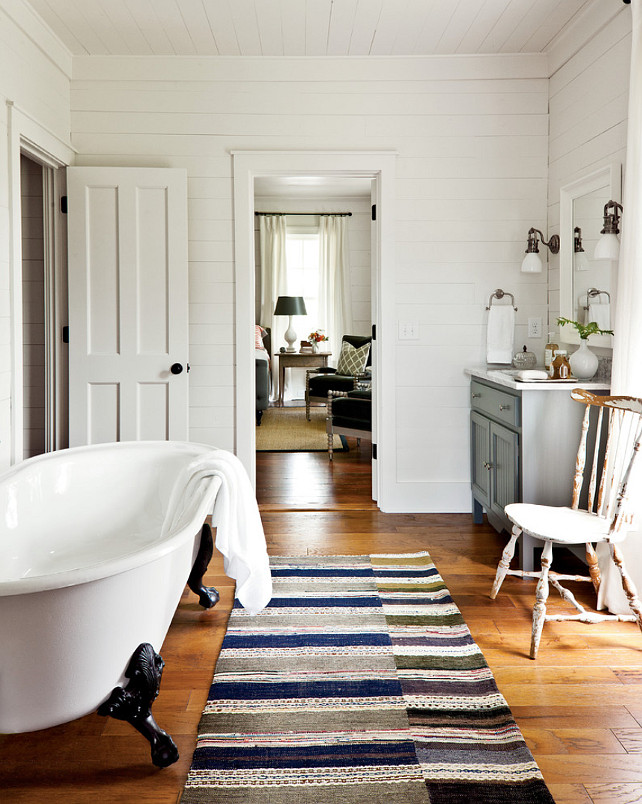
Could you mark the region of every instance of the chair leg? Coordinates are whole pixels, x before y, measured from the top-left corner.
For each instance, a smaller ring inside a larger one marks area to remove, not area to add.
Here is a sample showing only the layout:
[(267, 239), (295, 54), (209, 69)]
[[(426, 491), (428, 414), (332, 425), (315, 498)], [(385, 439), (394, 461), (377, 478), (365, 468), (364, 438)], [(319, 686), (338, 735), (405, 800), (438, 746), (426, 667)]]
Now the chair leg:
[(586, 558), (589, 570), (589, 572), (596, 594), (599, 593), (601, 581), (601, 575), (599, 567), (597, 554), (592, 544), (587, 542), (586, 547)]
[(334, 433), (330, 432), (327, 434), (328, 442), (328, 456), (330, 461), (332, 462), (333, 460), (333, 434)]
[(552, 558), (552, 542), (546, 541), (543, 549), (541, 561), (541, 574), (537, 585), (536, 594), (536, 601), (533, 610), (532, 637), (531, 641), (530, 658), (535, 659), (537, 655), (538, 650), (546, 615), (546, 604), (549, 594), (549, 581), (548, 577)]
[(629, 602), (629, 606), (636, 618), (641, 631), (642, 629), (642, 604), (638, 596), (636, 587), (626, 570), (622, 556), (620, 552), (615, 544), (609, 544), (611, 556), (613, 561), (619, 570), (621, 575), (622, 586)]
[(521, 533), (521, 529), (513, 525), (511, 537), (503, 552), (497, 568), (496, 575), (490, 594), (490, 599), (495, 599), (510, 567), (510, 564), (514, 556), (517, 539)]
[(306, 404), (306, 420), (310, 422), (310, 406), (309, 383), (309, 378), (306, 374), (305, 400)]

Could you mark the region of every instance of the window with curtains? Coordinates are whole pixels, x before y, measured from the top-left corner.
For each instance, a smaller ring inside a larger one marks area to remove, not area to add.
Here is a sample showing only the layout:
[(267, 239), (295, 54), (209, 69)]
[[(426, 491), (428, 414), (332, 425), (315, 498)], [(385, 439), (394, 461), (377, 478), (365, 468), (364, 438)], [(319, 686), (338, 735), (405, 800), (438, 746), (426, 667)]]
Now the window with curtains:
[(320, 327), (318, 318), (319, 260), (319, 231), (310, 227), (288, 227), (286, 233), (286, 254), (288, 295), (303, 296), (306, 306), (307, 316), (297, 318), (296, 325), (296, 330), (301, 340), (305, 339), (310, 332)]

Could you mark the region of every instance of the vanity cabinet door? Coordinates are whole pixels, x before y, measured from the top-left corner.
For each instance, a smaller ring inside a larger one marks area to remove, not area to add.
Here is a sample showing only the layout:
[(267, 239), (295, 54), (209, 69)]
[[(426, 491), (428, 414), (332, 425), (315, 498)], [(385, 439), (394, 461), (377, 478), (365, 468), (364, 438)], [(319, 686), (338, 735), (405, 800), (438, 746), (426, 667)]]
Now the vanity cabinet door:
[(490, 487), (489, 491), (490, 503), (490, 509), (498, 516), (505, 520), (504, 507), (509, 504), (520, 500), (519, 463), (519, 437), (517, 433), (493, 422), (489, 422), (489, 439)]
[(474, 411), (471, 414), (471, 470), (472, 488), (474, 499), (488, 510), (490, 504), (490, 490), (491, 486), (490, 471), (490, 420)]

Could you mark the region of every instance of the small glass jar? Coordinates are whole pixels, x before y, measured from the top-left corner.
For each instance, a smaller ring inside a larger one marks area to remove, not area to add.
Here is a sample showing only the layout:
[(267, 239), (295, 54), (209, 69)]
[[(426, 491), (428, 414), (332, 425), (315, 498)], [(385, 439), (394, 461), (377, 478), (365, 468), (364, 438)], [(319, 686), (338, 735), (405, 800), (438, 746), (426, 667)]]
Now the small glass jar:
[(554, 354), (555, 355), (549, 371), (549, 376), (554, 380), (561, 380), (570, 378), (571, 375), (571, 371), (566, 350), (556, 350)]
[(522, 352), (516, 353), (512, 360), (513, 367), (517, 369), (530, 369), (535, 367), (537, 362), (536, 355), (533, 353), (528, 351), (526, 346), (524, 344)]

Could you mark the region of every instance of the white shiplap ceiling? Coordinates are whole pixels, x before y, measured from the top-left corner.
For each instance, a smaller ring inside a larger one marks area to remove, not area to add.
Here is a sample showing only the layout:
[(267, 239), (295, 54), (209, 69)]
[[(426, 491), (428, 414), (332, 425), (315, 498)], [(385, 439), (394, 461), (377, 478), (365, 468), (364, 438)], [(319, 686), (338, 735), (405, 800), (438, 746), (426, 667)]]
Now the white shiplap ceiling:
[[(594, 0), (26, 0), (74, 55), (276, 56), (388, 56), (546, 52), (554, 37)], [(600, 0), (615, 4), (619, 0)]]

